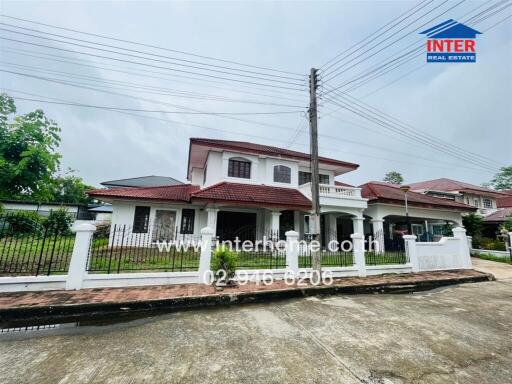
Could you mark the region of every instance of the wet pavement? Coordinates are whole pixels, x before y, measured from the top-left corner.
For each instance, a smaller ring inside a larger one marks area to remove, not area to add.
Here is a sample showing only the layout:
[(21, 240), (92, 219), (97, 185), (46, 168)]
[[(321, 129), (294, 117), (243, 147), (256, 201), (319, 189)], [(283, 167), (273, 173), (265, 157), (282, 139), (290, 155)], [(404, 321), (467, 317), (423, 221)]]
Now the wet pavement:
[(43, 329), (14, 329), (0, 335), (0, 383), (287, 383), (510, 383), (512, 379), (512, 280), (490, 282), (467, 284), (420, 293), (395, 295), (352, 295), (303, 298), (264, 304), (188, 311), (140, 319), (126, 318), (109, 319), (113, 324), (103, 326), (83, 320), (78, 323), (64, 324)]

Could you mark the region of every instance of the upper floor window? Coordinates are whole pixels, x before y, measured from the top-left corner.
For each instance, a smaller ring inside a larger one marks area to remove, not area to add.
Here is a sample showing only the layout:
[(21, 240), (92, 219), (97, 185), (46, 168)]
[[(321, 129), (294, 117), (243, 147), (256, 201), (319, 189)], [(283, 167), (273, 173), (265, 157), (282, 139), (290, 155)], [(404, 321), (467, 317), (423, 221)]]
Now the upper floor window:
[(147, 233), (148, 231), (150, 211), (150, 207), (140, 206), (136, 206), (135, 211), (133, 225), (133, 233)]
[(278, 165), (274, 166), (274, 182), (285, 183), (291, 183), (291, 168), (286, 166), (281, 165)]
[(183, 209), (182, 212), (180, 233), (183, 234), (193, 234), (194, 232), (195, 210), (193, 209)]
[(242, 158), (233, 158), (229, 159), (228, 170), (228, 176), (231, 177), (251, 179), (250, 171), (251, 173), (251, 162)]
[[(308, 172), (299, 171), (299, 185), (305, 184), (306, 183), (311, 182), (311, 174), (312, 173)], [(330, 180), (329, 175), (321, 174), (319, 176), (319, 180), (320, 184), (330, 184)]]
[(478, 199), (474, 199), (473, 202), (473, 206), (476, 207), (480, 207), (480, 200)]
[(492, 203), (491, 199), (487, 198), (484, 198), (483, 201), (483, 207), (486, 208), (492, 208)]

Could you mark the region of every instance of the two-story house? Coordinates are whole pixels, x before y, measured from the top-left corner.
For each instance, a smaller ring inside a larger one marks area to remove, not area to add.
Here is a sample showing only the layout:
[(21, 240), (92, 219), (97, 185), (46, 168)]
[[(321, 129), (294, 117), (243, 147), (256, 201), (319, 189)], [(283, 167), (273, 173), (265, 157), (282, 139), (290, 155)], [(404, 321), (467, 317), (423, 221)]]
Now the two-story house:
[[(113, 204), (112, 226), (122, 227), (136, 236), (143, 236), (154, 241), (162, 237), (162, 227), (166, 238), (170, 233), (197, 236), (202, 228), (209, 226), (220, 240), (254, 240), (277, 235), (283, 239), (285, 231), (294, 229), (303, 237), (310, 233), (311, 191), (310, 154), (253, 143), (211, 139), (191, 138), (187, 168), (187, 177), (191, 184), (150, 187), (105, 189), (90, 191), (89, 195)], [(340, 241), (349, 240), (352, 233), (392, 237), (394, 233), (404, 232), (404, 196), (398, 187), (383, 183), (369, 183), (359, 188), (338, 182), (334, 178), (359, 168), (357, 164), (320, 156), (320, 195), (322, 238), (324, 244), (333, 239)], [(421, 235), (424, 231), (431, 231), (434, 225), (443, 225), (448, 222), (461, 226), (461, 213), (475, 209), (462, 203), (409, 192), (410, 212), (416, 221), (414, 233)]]
[(463, 182), (444, 178), (431, 180), (409, 184), (412, 191), (429, 195), (435, 197), (449, 199), (469, 205), (477, 208), (477, 213), (483, 216), (496, 212), (497, 208), (496, 199), (507, 195), (504, 193), (487, 188)]

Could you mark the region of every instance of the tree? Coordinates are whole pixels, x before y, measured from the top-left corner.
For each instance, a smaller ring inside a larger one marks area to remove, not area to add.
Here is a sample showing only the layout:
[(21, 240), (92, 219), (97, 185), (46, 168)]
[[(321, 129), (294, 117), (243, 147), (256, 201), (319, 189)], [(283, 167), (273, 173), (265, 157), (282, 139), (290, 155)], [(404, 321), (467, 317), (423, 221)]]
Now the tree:
[(51, 202), (67, 203), (86, 204), (92, 202), (92, 199), (87, 196), (86, 191), (88, 190), (95, 189), (92, 186), (85, 184), (81, 178), (75, 175), (73, 170), (68, 170), (67, 174), (57, 176), (52, 181)]
[(471, 213), (462, 217), (463, 225), (466, 230), (468, 236), (478, 237), (481, 236), (483, 228), (483, 218), (475, 213)]
[(512, 165), (510, 166), (502, 167), (500, 170), (491, 181), (490, 184), (494, 189), (499, 190), (512, 189)]
[(385, 176), (383, 180), (385, 182), (395, 184), (402, 184), (404, 181), (404, 179), (400, 172), (394, 171), (389, 171)]
[(43, 111), (39, 109), (24, 115), (15, 116), (16, 108), (13, 99), (3, 92), (0, 96), (0, 198), (29, 199), (40, 201), (48, 201), (51, 197), (51, 184), (52, 176), (59, 166), (60, 155), (56, 151), (60, 143), (59, 128), (56, 123), (46, 117)]

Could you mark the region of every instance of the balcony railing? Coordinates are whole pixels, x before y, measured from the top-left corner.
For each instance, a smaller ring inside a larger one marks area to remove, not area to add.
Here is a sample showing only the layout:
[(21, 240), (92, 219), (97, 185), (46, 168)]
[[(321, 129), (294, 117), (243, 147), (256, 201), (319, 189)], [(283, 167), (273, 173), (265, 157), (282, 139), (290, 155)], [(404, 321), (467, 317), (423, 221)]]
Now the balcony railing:
[[(320, 197), (348, 198), (351, 199), (361, 199), (361, 190), (360, 188), (341, 186), (334, 185), (320, 184), (319, 187), (319, 193)], [(311, 198), (311, 183), (307, 183), (300, 186), (300, 189), (302, 193)]]

